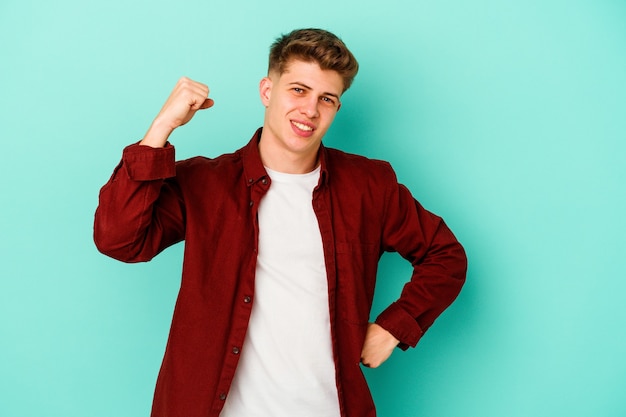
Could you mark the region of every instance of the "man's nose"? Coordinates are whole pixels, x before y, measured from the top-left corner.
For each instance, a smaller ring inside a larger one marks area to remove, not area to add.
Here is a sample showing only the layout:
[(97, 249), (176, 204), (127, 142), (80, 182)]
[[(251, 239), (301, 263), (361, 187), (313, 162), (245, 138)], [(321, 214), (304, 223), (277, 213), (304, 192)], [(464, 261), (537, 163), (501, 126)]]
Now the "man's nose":
[(313, 118), (318, 117), (319, 113), (318, 109), (319, 103), (318, 99), (313, 97), (307, 97), (304, 101), (301, 106), (300, 111), (304, 114), (309, 118)]

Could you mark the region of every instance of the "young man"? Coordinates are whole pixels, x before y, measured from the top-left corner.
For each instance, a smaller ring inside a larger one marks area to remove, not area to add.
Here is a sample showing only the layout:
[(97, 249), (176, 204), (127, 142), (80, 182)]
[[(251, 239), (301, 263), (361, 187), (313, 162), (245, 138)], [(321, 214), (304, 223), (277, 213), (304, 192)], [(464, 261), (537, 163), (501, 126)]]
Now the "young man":
[[(358, 63), (340, 39), (320, 29), (295, 30), (272, 44), (268, 75), (260, 81), (260, 98), (266, 109), (263, 126), (243, 149), (212, 159), (198, 157), (175, 163), (173, 146), (166, 141), (173, 130), (189, 121), (197, 111), (214, 105), (206, 85), (184, 78), (180, 80), (141, 142), (125, 148), (122, 160), (101, 192), (95, 218), (94, 239), (100, 251), (124, 262), (147, 261), (172, 244), (185, 240), (183, 276), (164, 359), (157, 383), (152, 412), (154, 417), (261, 416), (362, 417), (375, 415), (375, 407), (359, 365), (378, 367), (397, 348), (414, 346), (438, 315), (455, 299), (465, 279), (466, 261), (464, 250), (440, 218), (425, 210), (397, 180), (389, 164), (323, 147), (322, 139), (341, 106), (341, 96), (349, 87), (357, 71)], [(368, 323), (378, 262), (384, 251), (398, 251), (415, 269), (399, 298), (372, 323)]]

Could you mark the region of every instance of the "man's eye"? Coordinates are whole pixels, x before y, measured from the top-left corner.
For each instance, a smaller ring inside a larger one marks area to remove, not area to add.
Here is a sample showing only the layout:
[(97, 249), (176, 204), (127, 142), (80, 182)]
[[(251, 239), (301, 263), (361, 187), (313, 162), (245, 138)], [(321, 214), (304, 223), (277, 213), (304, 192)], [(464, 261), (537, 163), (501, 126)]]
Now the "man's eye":
[(334, 102), (331, 98), (327, 97), (321, 97), (321, 100), (325, 102), (330, 104), (334, 104)]
[(302, 93), (305, 91), (301, 88), (296, 87), (292, 90), (295, 92), (298, 93)]

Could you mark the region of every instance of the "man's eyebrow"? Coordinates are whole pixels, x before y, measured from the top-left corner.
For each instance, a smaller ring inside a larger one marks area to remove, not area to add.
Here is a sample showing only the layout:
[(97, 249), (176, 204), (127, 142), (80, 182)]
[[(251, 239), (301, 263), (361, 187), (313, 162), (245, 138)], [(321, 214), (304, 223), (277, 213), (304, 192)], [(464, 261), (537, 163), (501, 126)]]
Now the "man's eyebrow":
[[(307, 85), (303, 83), (298, 81), (295, 81), (288, 84), (290, 86), (296, 85), (304, 88), (310, 90), (312, 90), (312, 88)], [(331, 96), (339, 100), (340, 96), (334, 93), (328, 92), (326, 92), (322, 94), (324, 95)]]

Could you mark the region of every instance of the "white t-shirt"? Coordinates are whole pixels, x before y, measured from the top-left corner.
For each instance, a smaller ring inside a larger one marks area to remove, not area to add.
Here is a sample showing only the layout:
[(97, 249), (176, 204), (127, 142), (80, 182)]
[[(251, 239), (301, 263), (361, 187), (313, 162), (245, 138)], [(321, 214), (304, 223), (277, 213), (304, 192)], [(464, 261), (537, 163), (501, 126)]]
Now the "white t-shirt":
[(267, 169), (272, 182), (259, 207), (259, 249), (257, 263), (254, 300), (249, 326), (235, 377), (224, 408), (220, 417), (336, 417), (340, 415), (330, 329), (328, 290), (322, 242), (318, 224), (312, 206), (312, 193), (319, 180), (320, 168), (310, 173), (298, 175), (280, 173)]

